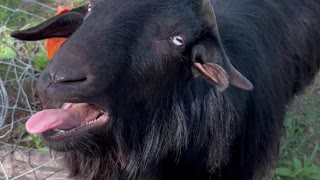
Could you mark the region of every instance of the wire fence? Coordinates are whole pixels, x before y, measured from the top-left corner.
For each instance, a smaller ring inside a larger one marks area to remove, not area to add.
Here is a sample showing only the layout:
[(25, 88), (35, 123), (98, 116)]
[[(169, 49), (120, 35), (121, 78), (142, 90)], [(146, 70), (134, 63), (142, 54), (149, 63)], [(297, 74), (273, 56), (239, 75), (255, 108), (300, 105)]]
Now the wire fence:
[[(75, 1), (72, 0), (0, 0), (0, 179), (65, 179), (65, 176), (52, 176), (56, 173), (61, 171), (60, 160), (63, 158), (59, 155), (55, 155), (47, 150), (44, 153), (35, 155), (36, 149), (20, 148), (20, 145), (38, 148), (39, 144), (38, 140), (27, 134), (24, 128), (24, 124), (27, 119), (39, 109), (39, 104), (37, 100), (34, 88), (35, 82), (41, 71), (35, 63), (35, 60), (47, 61), (43, 42), (25, 42), (14, 40), (9, 34), (15, 30), (31, 27), (54, 15), (56, 8), (60, 5), (71, 7)], [(41, 173), (40, 168), (46, 168), (45, 173)]]

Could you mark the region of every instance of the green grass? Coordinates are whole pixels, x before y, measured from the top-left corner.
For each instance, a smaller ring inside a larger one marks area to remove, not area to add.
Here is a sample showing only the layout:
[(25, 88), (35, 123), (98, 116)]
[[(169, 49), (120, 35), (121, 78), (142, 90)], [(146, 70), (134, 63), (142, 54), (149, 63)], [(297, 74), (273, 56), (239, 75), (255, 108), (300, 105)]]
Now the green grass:
[(320, 95), (312, 93), (303, 97), (304, 100), (298, 103), (293, 105), (294, 106), (293, 110), (287, 113), (286, 119), (285, 123), (286, 133), (282, 139), (282, 144), (280, 149), (280, 153), (277, 168), (275, 171), (275, 180), (283, 180), (287, 179), (294, 180), (320, 180), (320, 148), (319, 144), (320, 138)]

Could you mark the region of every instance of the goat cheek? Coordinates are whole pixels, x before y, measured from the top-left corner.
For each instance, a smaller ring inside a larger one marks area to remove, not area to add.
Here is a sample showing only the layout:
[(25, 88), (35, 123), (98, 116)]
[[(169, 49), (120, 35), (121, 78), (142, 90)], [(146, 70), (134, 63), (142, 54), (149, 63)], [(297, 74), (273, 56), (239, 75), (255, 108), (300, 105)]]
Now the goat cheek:
[(155, 52), (157, 53), (155, 54), (159, 54), (157, 55), (168, 53), (170, 49), (170, 46), (167, 40), (159, 40), (155, 42), (153, 46), (154, 53)]

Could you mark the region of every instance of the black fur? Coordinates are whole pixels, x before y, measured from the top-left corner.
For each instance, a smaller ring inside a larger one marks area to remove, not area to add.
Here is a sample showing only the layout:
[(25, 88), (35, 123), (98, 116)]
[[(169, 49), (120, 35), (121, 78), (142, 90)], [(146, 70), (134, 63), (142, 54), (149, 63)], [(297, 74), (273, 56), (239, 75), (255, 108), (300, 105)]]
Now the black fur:
[[(223, 92), (217, 91), (214, 85), (203, 78), (192, 68), (191, 53), (192, 47), (211, 33), (211, 29), (197, 15), (198, 3), (190, 0), (133, 1), (115, 0), (94, 3), (93, 11), (68, 40), (53, 59), (39, 80), (39, 87), (43, 97), (51, 97), (52, 101), (65, 102), (86, 102), (96, 104), (111, 112), (112, 121), (103, 129), (89, 131), (86, 135), (68, 139), (62, 143), (46, 142), (53, 149), (72, 149), (66, 152), (66, 162), (72, 177), (79, 179), (236, 179), (261, 179), (261, 176), (269, 176), (276, 160), (286, 106), (290, 103), (294, 95), (302, 90), (312, 79), (320, 67), (320, 0), (212, 0), (223, 47), (233, 66), (253, 83), (254, 91), (244, 91), (232, 86)], [(154, 41), (182, 33), (186, 35), (187, 43), (184, 49), (179, 49), (170, 45), (158, 48), (154, 46)], [(61, 76), (79, 76), (80, 73), (93, 75), (93, 80), (75, 84), (69, 83), (53, 82), (51, 73)]]

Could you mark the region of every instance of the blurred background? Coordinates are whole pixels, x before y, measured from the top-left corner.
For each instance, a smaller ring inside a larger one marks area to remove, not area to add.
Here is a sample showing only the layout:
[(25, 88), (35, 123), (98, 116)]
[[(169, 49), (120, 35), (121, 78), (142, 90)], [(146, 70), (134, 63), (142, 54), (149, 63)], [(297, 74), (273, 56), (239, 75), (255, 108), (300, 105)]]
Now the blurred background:
[[(33, 42), (23, 42), (12, 39), (9, 35), (12, 31), (31, 27), (54, 15), (58, 6), (75, 7), (83, 5), (85, 0), (0, 0), (0, 180), (5, 179), (66, 179), (67, 175), (61, 163), (62, 155), (52, 152), (41, 144), (41, 138), (27, 133), (24, 126), (25, 121), (33, 114), (41, 108), (34, 91), (34, 86), (37, 78), (48, 62), (43, 41)], [(286, 117), (285, 131), (283, 136), (279, 154), (279, 159), (272, 179), (278, 180), (282, 179), (305, 180), (320, 180), (320, 74), (316, 79), (300, 96), (296, 97), (294, 102), (288, 108), (289, 110)]]

